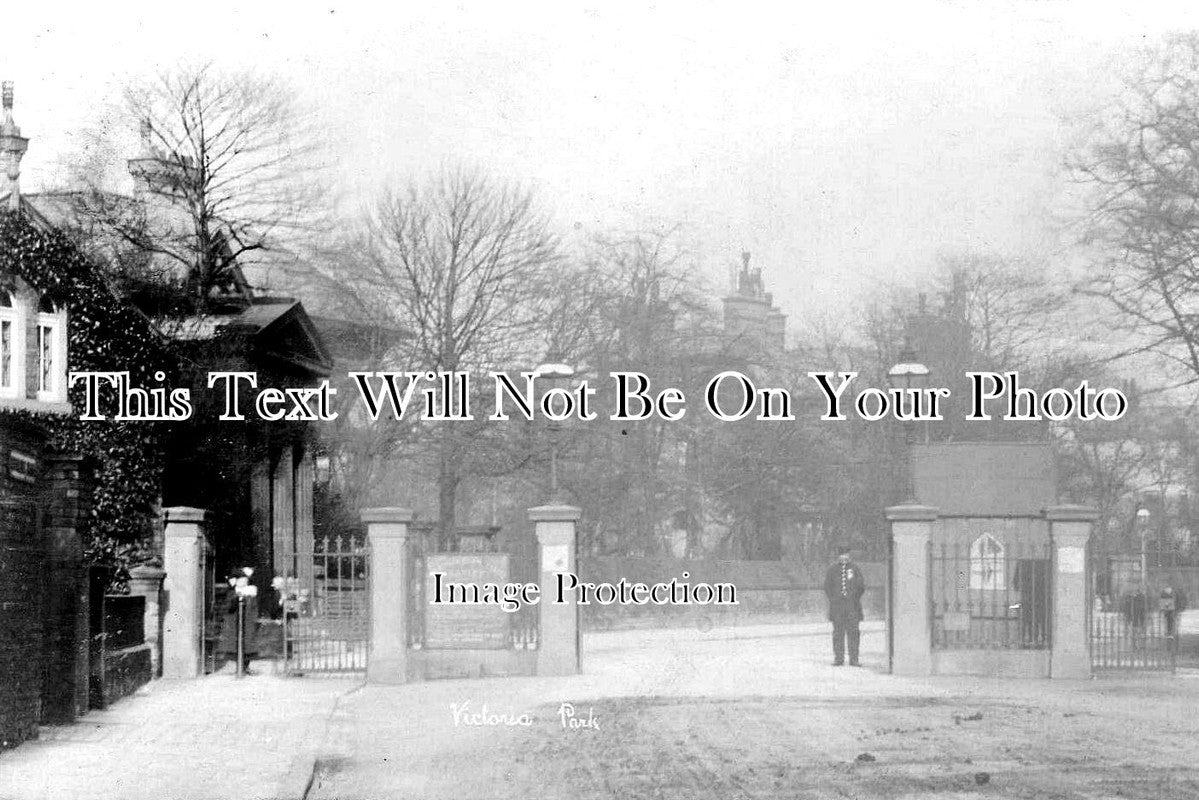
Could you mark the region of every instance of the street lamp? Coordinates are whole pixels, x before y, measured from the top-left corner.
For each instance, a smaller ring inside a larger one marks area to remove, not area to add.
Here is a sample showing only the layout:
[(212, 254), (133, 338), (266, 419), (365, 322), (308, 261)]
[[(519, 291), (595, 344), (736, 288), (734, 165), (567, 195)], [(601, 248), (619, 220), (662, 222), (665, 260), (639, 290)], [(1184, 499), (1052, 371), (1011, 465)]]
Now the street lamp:
[[(549, 382), (550, 390), (569, 391), (570, 384), (576, 373), (574, 367), (563, 362), (561, 356), (555, 354), (547, 355), (547, 361), (535, 369), (535, 378)], [(550, 470), (551, 485), (550, 490), (551, 502), (559, 502), (557, 458), (558, 440), (561, 426), (559, 421), (551, 419), (549, 425), (551, 433)]]
[(1148, 524), (1151, 513), (1148, 508), (1142, 506), (1137, 509), (1136, 516), (1137, 526), (1139, 530), (1140, 538), (1140, 573), (1142, 589), (1147, 594), (1147, 540)]
[[(902, 394), (896, 393), (896, 410), (900, 408), (903, 396), (907, 395), (914, 408), (915, 402), (914, 394), (911, 390), (923, 389), (929, 378), (929, 368), (919, 361), (909, 342), (905, 341), (904, 346), (898, 357), (898, 362), (891, 367), (887, 374), (888, 383), (893, 389), (902, 390)], [(905, 470), (905, 501), (912, 503), (916, 503), (914, 481), (910, 456), (910, 448), (913, 442), (912, 426), (914, 422), (903, 422), (905, 444), (909, 452), (908, 464)], [(926, 420), (925, 427), (925, 444), (929, 442), (928, 424)]]
[[(915, 394), (909, 390), (918, 390), (924, 388), (927, 384), (930, 372), (928, 367), (919, 361), (917, 355), (907, 341), (899, 354), (897, 363), (892, 366), (888, 372), (887, 379), (890, 386), (894, 389), (903, 390), (915, 407)], [(911, 444), (911, 423), (905, 423), (905, 431), (907, 440)], [(925, 443), (929, 443), (929, 428), (926, 420), (925, 429)], [(897, 397), (897, 407), (902, 404)]]
[(257, 587), (249, 583), (254, 571), (252, 567), (243, 567), (241, 577), (234, 576), (228, 580), (237, 597), (237, 610), (236, 623), (237, 627), (236, 654), (237, 661), (236, 678), (242, 678), (245, 673), (245, 642), (246, 606), (248, 599), (257, 596)]

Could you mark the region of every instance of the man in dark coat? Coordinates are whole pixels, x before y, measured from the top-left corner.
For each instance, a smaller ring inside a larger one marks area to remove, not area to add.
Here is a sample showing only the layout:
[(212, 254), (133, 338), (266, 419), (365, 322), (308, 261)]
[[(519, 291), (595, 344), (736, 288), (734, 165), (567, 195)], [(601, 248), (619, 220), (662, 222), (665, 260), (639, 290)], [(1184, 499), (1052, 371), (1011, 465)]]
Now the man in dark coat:
[(824, 590), (829, 602), (828, 616), (833, 625), (833, 634), (834, 667), (845, 664), (845, 652), (847, 641), (850, 666), (859, 666), (860, 623), (863, 618), (861, 599), (866, 587), (860, 567), (850, 560), (850, 547), (839, 547), (837, 559), (826, 572)]

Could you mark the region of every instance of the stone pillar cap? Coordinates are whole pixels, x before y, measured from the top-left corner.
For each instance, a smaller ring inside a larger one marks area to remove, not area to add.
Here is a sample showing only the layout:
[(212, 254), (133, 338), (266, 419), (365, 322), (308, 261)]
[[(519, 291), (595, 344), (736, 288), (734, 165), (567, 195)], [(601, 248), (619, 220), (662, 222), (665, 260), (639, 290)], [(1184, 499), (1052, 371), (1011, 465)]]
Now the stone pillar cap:
[(548, 505), (528, 508), (528, 519), (534, 522), (547, 521), (578, 521), (581, 517), (581, 511), (579, 507), (564, 505)]
[(360, 518), (365, 524), (378, 523), (410, 523), (415, 516), (411, 509), (399, 507), (377, 507), (360, 510)]
[(205, 509), (183, 506), (176, 506), (163, 509), (164, 517), (167, 522), (204, 522), (207, 514)]
[(885, 508), (885, 517), (891, 521), (933, 521), (937, 519), (940, 510), (936, 507), (917, 504), (904, 504)]

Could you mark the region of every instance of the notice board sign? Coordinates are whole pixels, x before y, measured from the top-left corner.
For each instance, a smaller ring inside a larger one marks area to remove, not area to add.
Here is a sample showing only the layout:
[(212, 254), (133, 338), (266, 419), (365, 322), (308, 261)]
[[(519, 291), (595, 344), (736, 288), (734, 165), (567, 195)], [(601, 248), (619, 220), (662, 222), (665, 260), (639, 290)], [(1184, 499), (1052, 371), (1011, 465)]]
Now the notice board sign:
[(427, 555), (425, 561), (425, 614), (424, 647), (428, 649), (502, 649), (510, 646), (510, 629), (512, 614), (504, 611), (500, 605), (480, 603), (434, 603), (436, 596), (435, 573), (442, 573), (443, 599), (447, 597), (446, 584), (465, 584), (472, 593), (475, 586), (481, 594), (488, 583), (502, 586), (509, 581), (509, 555), (505, 553), (442, 553)]

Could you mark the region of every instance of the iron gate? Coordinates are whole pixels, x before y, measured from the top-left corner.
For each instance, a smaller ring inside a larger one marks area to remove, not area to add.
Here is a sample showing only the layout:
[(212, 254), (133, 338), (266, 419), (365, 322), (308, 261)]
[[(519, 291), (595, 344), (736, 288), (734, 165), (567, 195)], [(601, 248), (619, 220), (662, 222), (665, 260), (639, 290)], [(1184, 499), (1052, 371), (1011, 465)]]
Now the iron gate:
[(1100, 555), (1092, 557), (1088, 574), (1090, 604), (1088, 626), (1092, 669), (1104, 670), (1174, 671), (1177, 663), (1181, 609), (1174, 609), (1175, 602), (1164, 589), (1171, 584), (1166, 568), (1159, 563), (1155, 566), (1144, 556)]
[(315, 539), (312, 552), (285, 554), (285, 563), (292, 565), (290, 573), (282, 578), (282, 586), (277, 587), (282, 599), (283, 665), (286, 674), (362, 672), (366, 670), (369, 647), (370, 615), (370, 552), (364, 537), (354, 536)]
[(971, 541), (937, 542), (930, 547), (930, 566), (932, 613), (932, 645), (934, 649), (1048, 649), (1052, 641), (1052, 570), (1048, 543), (1008, 539), (985, 532)]

